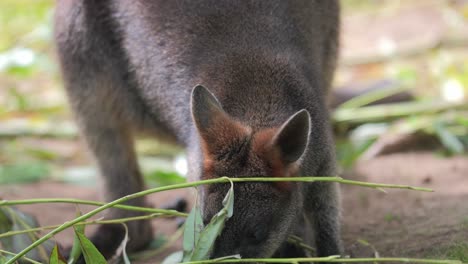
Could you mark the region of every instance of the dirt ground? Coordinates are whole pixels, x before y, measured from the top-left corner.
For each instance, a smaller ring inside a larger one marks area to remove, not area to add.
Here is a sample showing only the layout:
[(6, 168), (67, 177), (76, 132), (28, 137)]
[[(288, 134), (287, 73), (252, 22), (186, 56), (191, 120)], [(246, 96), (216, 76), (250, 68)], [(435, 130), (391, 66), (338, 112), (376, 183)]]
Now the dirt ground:
[(438, 251), (449, 248), (455, 244), (468, 241), (468, 159), (464, 157), (442, 158), (431, 153), (421, 154), (397, 154), (381, 157), (358, 164), (353, 172), (349, 173), (349, 178), (372, 182), (380, 182), (400, 184), (432, 188), (435, 192), (429, 193), (401, 190), (389, 190), (387, 194), (371, 189), (365, 189), (354, 186), (343, 186), (343, 235), (346, 243), (347, 253), (353, 256), (368, 256), (373, 253), (371, 249), (360, 246), (356, 239), (364, 239), (374, 246), (381, 256), (397, 256), (420, 257), (437, 256)]
[[(346, 248), (346, 253), (354, 257), (371, 257), (377, 252), (380, 256), (437, 257), (441, 251), (449, 249), (454, 245), (468, 241), (468, 157), (441, 158), (432, 153), (411, 153), (389, 155), (358, 163), (352, 171), (346, 172), (345, 178), (373, 182), (401, 184), (433, 188), (434, 192), (428, 193), (405, 190), (389, 190), (385, 193), (378, 190), (354, 186), (342, 186), (343, 214), (343, 236)], [(99, 199), (95, 189), (54, 182), (42, 182), (37, 184), (30, 184), (18, 186), (1, 186), (0, 191), (3, 199), (43, 198), (48, 197), (71, 197), (81, 199)], [(24, 205), (21, 209), (36, 216), (42, 226), (62, 223), (73, 218), (75, 214), (74, 206), (59, 204), (51, 205)], [(191, 197), (187, 189), (151, 195), (150, 199), (153, 204), (160, 206), (167, 204), (179, 197)], [(170, 236), (176, 229), (176, 221), (169, 219), (155, 221), (156, 235), (163, 234)], [(161, 255), (139, 263), (159, 263), (164, 256), (180, 247), (180, 240)], [(62, 245), (70, 244), (72, 240), (72, 232), (66, 232), (55, 237)], [(91, 207), (79, 206), (84, 212)], [(368, 242), (371, 246), (366, 246), (359, 240)]]

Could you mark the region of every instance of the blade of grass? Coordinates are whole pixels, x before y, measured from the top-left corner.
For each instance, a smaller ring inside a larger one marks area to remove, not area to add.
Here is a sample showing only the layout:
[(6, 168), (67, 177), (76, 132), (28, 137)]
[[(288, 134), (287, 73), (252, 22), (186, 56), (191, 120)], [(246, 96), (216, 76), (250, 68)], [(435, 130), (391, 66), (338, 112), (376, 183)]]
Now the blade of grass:
[(340, 123), (344, 122), (349, 123), (359, 123), (390, 119), (398, 117), (409, 116), (421, 114), (435, 113), (447, 110), (460, 109), (468, 109), (468, 104), (466, 101), (460, 102), (429, 101), (427, 102), (407, 102), (384, 105), (368, 106), (359, 108), (341, 109), (337, 109), (333, 114), (333, 118), (334, 122)]
[(408, 91), (409, 87), (401, 83), (397, 83), (397, 85), (392, 86), (381, 89), (374, 90), (358, 96), (354, 97), (340, 105), (338, 108), (341, 109), (357, 108), (382, 99), (399, 93), (401, 92)]

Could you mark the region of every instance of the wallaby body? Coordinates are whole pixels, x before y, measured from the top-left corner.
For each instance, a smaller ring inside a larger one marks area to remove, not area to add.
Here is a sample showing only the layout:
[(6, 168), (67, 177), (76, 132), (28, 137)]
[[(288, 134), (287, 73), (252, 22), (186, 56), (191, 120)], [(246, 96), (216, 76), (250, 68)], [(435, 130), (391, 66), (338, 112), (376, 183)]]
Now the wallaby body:
[[(69, 100), (88, 144), (95, 156), (103, 177), (106, 200), (111, 200), (142, 190), (144, 185), (137, 165), (132, 138), (136, 132), (142, 131), (177, 142), (186, 148), (189, 162), (189, 178), (202, 179), (213, 177), (335, 175), (334, 148), (329, 126), (326, 98), (335, 66), (338, 34), (338, 3), (330, 0), (313, 1), (183, 0), (151, 1), (59, 0), (55, 19), (56, 42)], [(298, 232), (299, 224), (305, 215), (314, 232), (314, 239), (320, 256), (340, 254), (339, 203), (337, 187), (329, 183), (298, 184), (247, 183), (235, 185), (235, 211), (216, 243), (212, 256), (217, 257), (239, 253), (243, 257), (287, 256), (283, 249), (288, 235)], [(220, 209), (227, 186), (218, 185), (202, 188), (203, 217), (206, 222)], [(102, 226), (92, 239), (107, 258), (111, 256), (122, 234), (118, 226)], [(130, 250), (140, 250), (153, 238), (149, 222), (129, 222)], [(126, 217), (135, 213), (116, 210), (110, 212), (110, 217)], [(142, 199), (129, 202), (136, 205), (145, 205)]]

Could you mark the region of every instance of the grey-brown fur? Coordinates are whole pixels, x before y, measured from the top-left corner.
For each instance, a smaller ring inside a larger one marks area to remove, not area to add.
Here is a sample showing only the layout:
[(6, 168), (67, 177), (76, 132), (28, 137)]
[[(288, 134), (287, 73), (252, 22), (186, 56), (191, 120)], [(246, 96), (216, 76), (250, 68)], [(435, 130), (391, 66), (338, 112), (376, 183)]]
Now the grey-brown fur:
[[(254, 138), (270, 128), (279, 129), (289, 118), (303, 108), (311, 115), (307, 122), (302, 118), (287, 138), (293, 139), (296, 132), (300, 135), (310, 122), (310, 136), (303, 142), (308, 142), (304, 153), (299, 160), (291, 162), (284, 158), (288, 151), (280, 150), (281, 164), (286, 172), (297, 168), (298, 175), (335, 175), (335, 165), (333, 141), (330, 133), (326, 97), (332, 77), (336, 60), (339, 12), (337, 2), (332, 0), (300, 1), (201, 0), (197, 1), (181, 0), (154, 1), (136, 0), (58, 0), (55, 22), (55, 38), (69, 100), (89, 147), (95, 156), (104, 180), (105, 199), (110, 200), (144, 189), (133, 147), (133, 135), (137, 132), (145, 132), (179, 143), (186, 148), (189, 159), (189, 177), (196, 180), (207, 176), (205, 164), (208, 158), (215, 159), (212, 176), (247, 176), (252, 173), (269, 177), (268, 161), (256, 158), (249, 142), (243, 151), (244, 141), (224, 141), (216, 142), (224, 152), (220, 154), (203, 148), (206, 139), (194, 123), (190, 106), (192, 88), (199, 83), (207, 87), (219, 102), (220, 108), (226, 115), (226, 122), (236, 122), (246, 129), (246, 140)], [(290, 253), (279, 250), (287, 235), (299, 231), (295, 228), (304, 214), (312, 224), (319, 256), (341, 253), (339, 218), (339, 200), (337, 187), (333, 184), (292, 184), (287, 191), (282, 191), (270, 184), (237, 184), (234, 215), (216, 244), (213, 256), (239, 253), (245, 257), (286, 256)], [(142, 249), (151, 239), (150, 223), (129, 222), (130, 250)], [(226, 187), (219, 186), (204, 190), (203, 200), (205, 221), (219, 208)], [(119, 227), (103, 227), (94, 237), (99, 249), (109, 258), (116, 245), (108, 245), (108, 233), (114, 233), (111, 242), (116, 243)], [(262, 243), (252, 244), (249, 250), (238, 246), (249, 235)], [(126, 217), (135, 213), (113, 210), (109, 217)], [(195, 109), (206, 110), (206, 104), (195, 102)], [(144, 206), (144, 200), (134, 200), (131, 204)], [(285, 143), (272, 144), (279, 148), (286, 147)], [(239, 231), (255, 232), (256, 228), (260, 231), (254, 235)], [(219, 156), (232, 158), (226, 163)], [(211, 136), (224, 133), (211, 131)], [(237, 157), (244, 152), (249, 157)]]

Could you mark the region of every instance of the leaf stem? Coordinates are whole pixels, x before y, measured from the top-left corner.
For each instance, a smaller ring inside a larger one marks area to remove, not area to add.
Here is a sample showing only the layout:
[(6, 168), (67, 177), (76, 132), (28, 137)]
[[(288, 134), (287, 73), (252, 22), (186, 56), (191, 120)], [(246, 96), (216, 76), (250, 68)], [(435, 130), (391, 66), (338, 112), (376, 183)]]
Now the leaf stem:
[[(173, 217), (170, 215), (166, 215), (158, 213), (157, 213), (147, 215), (131, 217), (105, 220), (98, 220), (86, 221), (80, 222), (74, 225), (85, 225), (106, 224), (110, 224), (123, 223), (131, 221), (135, 221), (155, 218), (156, 217)], [(49, 226), (44, 226), (22, 230), (12, 231), (5, 232), (0, 234), (0, 239), (6, 237), (23, 234), (28, 233), (44, 231), (50, 229), (55, 229), (61, 225), (51, 225)]]
[[(41, 264), (41, 263), (34, 260), (26, 257), (24, 256), (23, 255), (22, 259), (31, 263), (36, 264)], [(16, 255), (15, 253), (8, 251), (0, 249), (0, 253), (2, 253), (8, 255)]]
[[(0, 200), (0, 206), (9, 205), (7, 206), (16, 205), (32, 204), (49, 203), (65, 203), (78, 204), (100, 206), (105, 205), (106, 203), (88, 200), (84, 200), (67, 198), (41, 198), (37, 199), (33, 199), (13, 200), (12, 201), (8, 200)], [(170, 215), (175, 216), (187, 216), (188, 214), (174, 210), (153, 208), (141, 207), (137, 206), (123, 205), (118, 204), (113, 207), (117, 208), (131, 211), (135, 211), (151, 213), (157, 213)]]

